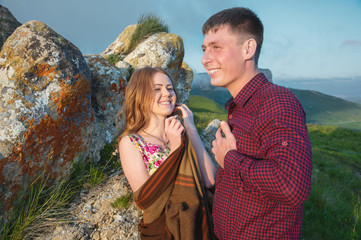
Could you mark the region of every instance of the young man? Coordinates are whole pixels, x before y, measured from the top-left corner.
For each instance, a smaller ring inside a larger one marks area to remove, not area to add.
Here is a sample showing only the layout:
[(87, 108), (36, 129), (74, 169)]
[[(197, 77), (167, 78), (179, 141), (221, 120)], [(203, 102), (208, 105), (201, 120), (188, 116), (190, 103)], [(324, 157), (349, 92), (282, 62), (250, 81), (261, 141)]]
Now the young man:
[(311, 187), (312, 153), (305, 118), (305, 112), (296, 97), (287, 89), (270, 83), (263, 74), (258, 72), (257, 64), (263, 40), (263, 26), (261, 21), (251, 10), (244, 8), (232, 8), (221, 11), (210, 17), (203, 26), (204, 41), (202, 47), (204, 54), (201, 62), (210, 76), (212, 85), (227, 88), (233, 97), (225, 104), (228, 111), (228, 123), (222, 122), (214, 140), (212, 150), (219, 165), (216, 176), (216, 186), (213, 210), (215, 233), (219, 239), (299, 239), (301, 234), (303, 208), (303, 204), (310, 195)]

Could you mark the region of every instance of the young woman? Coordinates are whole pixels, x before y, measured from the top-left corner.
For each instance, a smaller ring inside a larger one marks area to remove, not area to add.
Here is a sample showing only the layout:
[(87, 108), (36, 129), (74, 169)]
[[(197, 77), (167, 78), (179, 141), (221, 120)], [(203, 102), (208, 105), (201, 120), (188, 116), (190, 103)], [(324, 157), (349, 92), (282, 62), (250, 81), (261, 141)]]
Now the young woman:
[[(197, 215), (198, 210), (191, 210), (193, 202), (197, 202), (196, 208), (207, 205), (204, 201), (206, 197), (203, 187), (212, 188), (215, 181), (215, 168), (200, 139), (193, 121), (193, 114), (185, 104), (176, 104), (177, 98), (170, 76), (163, 70), (158, 68), (147, 67), (135, 70), (128, 84), (125, 95), (125, 104), (126, 126), (119, 142), (119, 150), (120, 158), (125, 175), (134, 193), (135, 201), (143, 211), (143, 220), (140, 225), (142, 239), (152, 234), (169, 235), (176, 239), (183, 238), (188, 234), (194, 234), (190, 238), (196, 239), (201, 237), (199, 226), (190, 226), (191, 229), (181, 229), (170, 223), (165, 224), (165, 219), (176, 202), (182, 203), (182, 209), (193, 211), (187, 218), (192, 215)], [(185, 221), (194, 225), (203, 224), (196, 221), (200, 219), (198, 215), (194, 221)], [(183, 125), (177, 115), (173, 115), (175, 111), (180, 111), (183, 119)], [(152, 232), (142, 232), (141, 226), (143, 226)], [(159, 220), (164, 227), (159, 227)], [(153, 228), (151, 224), (156, 224)]]

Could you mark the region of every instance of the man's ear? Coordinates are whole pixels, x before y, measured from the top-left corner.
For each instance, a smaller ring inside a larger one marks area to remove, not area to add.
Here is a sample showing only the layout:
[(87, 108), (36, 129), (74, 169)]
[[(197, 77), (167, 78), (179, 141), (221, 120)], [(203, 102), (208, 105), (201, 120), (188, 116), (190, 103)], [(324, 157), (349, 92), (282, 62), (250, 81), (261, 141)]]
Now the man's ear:
[(251, 38), (250, 38), (243, 43), (243, 48), (245, 59), (248, 60), (252, 59), (255, 55), (255, 54), (257, 47), (257, 43), (255, 39)]

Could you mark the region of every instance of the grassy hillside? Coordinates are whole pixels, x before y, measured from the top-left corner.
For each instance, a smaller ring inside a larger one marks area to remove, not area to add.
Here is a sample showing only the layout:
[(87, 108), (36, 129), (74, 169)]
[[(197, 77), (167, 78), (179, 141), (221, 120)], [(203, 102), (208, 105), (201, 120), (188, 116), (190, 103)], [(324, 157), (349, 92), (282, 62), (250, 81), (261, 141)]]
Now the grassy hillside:
[(306, 112), (307, 116), (307, 122), (310, 123), (339, 126), (344, 128), (355, 129), (361, 130), (361, 105), (354, 102), (348, 101), (335, 97), (328, 95), (315, 91), (304, 90), (290, 89), (297, 97), (300, 101)]
[[(311, 195), (304, 205), (304, 217), (302, 239), (361, 239), (361, 147), (360, 142), (361, 136), (361, 132), (342, 128), (309, 124), (308, 128), (311, 141), (313, 154), (312, 189)], [(208, 122), (216, 118), (226, 120), (226, 114), (221, 105), (205, 97), (195, 96), (191, 96), (189, 105), (194, 114), (196, 124), (198, 129), (205, 127)]]
[(194, 95), (192, 95), (189, 100), (188, 105), (189, 107), (192, 111), (194, 116), (194, 121), (196, 124), (198, 130), (199, 130), (206, 127), (208, 123), (214, 119), (225, 120), (227, 120), (227, 112), (222, 105), (208, 98), (200, 96)]
[(308, 125), (312, 148), (313, 155), (312, 188), (311, 196), (304, 206), (303, 239), (361, 239), (361, 147), (360, 142), (361, 136), (361, 132), (335, 127), (315, 125)]
[[(292, 89), (290, 89), (300, 101), (305, 110), (307, 123), (312, 123), (316, 124), (337, 126), (350, 129), (361, 130), (361, 104), (356, 103), (328, 95), (315, 91)], [(199, 87), (195, 87), (192, 91), (191, 95), (197, 95), (206, 97), (214, 101), (223, 106), (225, 103), (231, 96), (228, 91), (220, 88), (208, 87), (205, 90)]]
[(223, 106), (216, 102), (208, 98), (202, 96), (192, 95), (190, 98), (188, 105), (189, 107), (192, 111), (194, 116), (194, 120), (196, 124), (197, 129), (199, 130), (205, 128), (209, 122), (215, 119), (223, 120), (227, 120), (227, 113)]
[(193, 87), (192, 88), (191, 95), (194, 95), (206, 97), (213, 100), (214, 101), (222, 106), (224, 106), (224, 105), (231, 96), (227, 89), (221, 88), (216, 88), (211, 86), (206, 88), (203, 88), (195, 86)]

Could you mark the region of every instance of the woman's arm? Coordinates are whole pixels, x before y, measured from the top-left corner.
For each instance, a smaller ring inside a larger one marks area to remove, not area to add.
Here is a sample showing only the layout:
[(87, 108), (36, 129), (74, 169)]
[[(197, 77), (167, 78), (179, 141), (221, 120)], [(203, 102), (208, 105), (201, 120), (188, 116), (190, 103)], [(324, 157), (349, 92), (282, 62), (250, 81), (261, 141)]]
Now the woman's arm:
[(128, 137), (123, 137), (119, 142), (119, 153), (122, 166), (125, 175), (133, 191), (134, 192), (140, 188), (149, 178), (150, 176), (147, 170), (141, 154)]
[(202, 178), (206, 188), (212, 188), (215, 183), (215, 167), (212, 161), (201, 140), (197, 130), (194, 123), (192, 111), (184, 104), (178, 104), (174, 110), (179, 110), (182, 112), (182, 116), (184, 120), (184, 124), (188, 134), (190, 138), (196, 153), (200, 170), (202, 175)]

